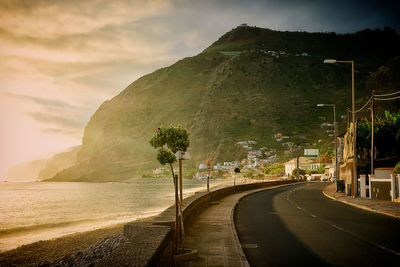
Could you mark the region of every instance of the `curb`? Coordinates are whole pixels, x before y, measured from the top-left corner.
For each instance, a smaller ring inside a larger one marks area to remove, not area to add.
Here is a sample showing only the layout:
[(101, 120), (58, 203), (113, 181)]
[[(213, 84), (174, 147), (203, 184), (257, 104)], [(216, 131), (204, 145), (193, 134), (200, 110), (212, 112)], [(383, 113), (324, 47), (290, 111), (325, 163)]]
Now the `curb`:
[(237, 206), (242, 199), (252, 194), (260, 192), (274, 189), (286, 186), (292, 186), (305, 183), (306, 182), (300, 182), (296, 183), (293, 183), (274, 186), (266, 188), (258, 189), (252, 192), (249, 192), (240, 197), (236, 202), (234, 206), (231, 211), (230, 219), (231, 223), (230, 222), (231, 227), (237, 247), (238, 247), (240, 256), (242, 258), (242, 262), (244, 266), (245, 267), (250, 267), (250, 265), (245, 254), (237, 233), (234, 221), (234, 215), (236, 211)]
[(322, 192), (324, 196), (333, 200), (336, 201), (361, 209), (376, 213), (381, 214), (399, 219), (400, 219), (400, 216), (388, 212), (376, 210), (366, 206), (353, 203), (345, 200), (341, 200), (330, 195), (323, 190)]

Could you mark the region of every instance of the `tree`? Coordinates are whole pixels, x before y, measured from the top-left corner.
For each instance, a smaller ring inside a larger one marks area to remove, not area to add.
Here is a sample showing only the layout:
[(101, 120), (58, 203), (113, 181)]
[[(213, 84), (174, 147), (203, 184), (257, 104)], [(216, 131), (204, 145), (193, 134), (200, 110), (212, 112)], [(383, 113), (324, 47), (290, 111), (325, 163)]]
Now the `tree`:
[[(291, 177), (294, 179), (296, 177), (297, 173), (297, 168), (295, 168), (292, 172)], [(303, 175), (303, 178), (306, 173), (306, 171), (302, 169), (299, 168), (299, 175)]]
[(271, 175), (276, 175), (280, 173), (284, 173), (285, 172), (285, 168), (284, 164), (274, 164), (276, 165), (268, 166), (266, 167), (264, 173), (268, 175), (270, 174)]
[(357, 133), (357, 140), (356, 138), (357, 146), (357, 155), (360, 155), (362, 159), (367, 159), (368, 157), (368, 151), (370, 150), (371, 144), (371, 140), (370, 142), (371, 136), (371, 123), (366, 119), (368, 118), (362, 118), (358, 124)]
[(180, 125), (167, 127), (163, 126), (157, 127), (156, 131), (153, 135), (149, 142), (153, 148), (157, 149), (157, 159), (160, 164), (164, 165), (168, 164), (170, 165), (172, 177), (174, 182), (175, 192), (175, 206), (176, 210), (175, 225), (175, 239), (176, 237), (175, 246), (175, 252), (178, 253), (178, 249), (180, 242), (179, 217), (181, 221), (181, 228), (183, 225), (182, 216), (179, 216), (180, 210), (180, 206), (178, 198), (178, 185), (177, 176), (175, 176), (172, 165), (177, 159), (175, 155), (179, 150), (181, 153), (186, 152), (190, 144), (189, 134), (187, 130), (180, 127)]
[[(377, 158), (387, 158), (395, 156), (400, 154), (400, 112), (395, 113), (391, 113), (388, 111), (386, 109), (383, 116), (376, 116), (375, 123), (374, 131), (375, 135), (375, 143)], [(357, 153), (360, 157), (364, 159), (368, 159), (369, 157), (368, 153), (371, 147), (371, 122), (366, 118), (362, 118), (358, 124), (357, 135)]]
[(256, 175), (256, 178), (259, 180), (264, 180), (264, 175), (260, 173)]
[(156, 131), (153, 135), (149, 142), (153, 148), (157, 149), (157, 159), (161, 165), (169, 164), (171, 169), (172, 177), (174, 180), (174, 173), (172, 164), (177, 161), (175, 154), (179, 151), (186, 152), (190, 144), (189, 133), (186, 129), (181, 128), (181, 125), (167, 127), (163, 126), (157, 127)]

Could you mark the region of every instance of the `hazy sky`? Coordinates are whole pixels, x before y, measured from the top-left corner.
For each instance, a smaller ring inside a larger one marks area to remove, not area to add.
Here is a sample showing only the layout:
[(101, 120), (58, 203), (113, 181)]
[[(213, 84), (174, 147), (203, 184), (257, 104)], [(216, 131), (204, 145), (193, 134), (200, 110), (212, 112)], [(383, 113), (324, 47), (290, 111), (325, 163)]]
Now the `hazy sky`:
[(152, 0), (148, 1), (140, 0), (111, 1), (107, 0), (0, 0), (0, 179), (10, 165), (44, 154), (57, 151), (81, 143), (84, 128), (91, 116), (103, 101), (111, 98), (142, 75), (171, 64), (184, 57), (198, 54), (223, 34), (242, 23), (276, 30), (352, 32), (363, 29), (390, 26), (400, 32), (400, 11), (395, 1), (372, 1), (336, 0), (328, 1), (306, 0), (232, 1), (224, 0)]

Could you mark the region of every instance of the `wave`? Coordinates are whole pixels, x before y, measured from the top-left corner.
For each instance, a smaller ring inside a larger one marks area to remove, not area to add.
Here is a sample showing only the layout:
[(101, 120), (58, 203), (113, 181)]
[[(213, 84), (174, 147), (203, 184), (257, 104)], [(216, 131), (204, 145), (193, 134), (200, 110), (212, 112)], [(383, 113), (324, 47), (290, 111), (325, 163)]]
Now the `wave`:
[(99, 220), (89, 219), (83, 219), (81, 220), (64, 222), (52, 223), (48, 223), (32, 225), (22, 226), (12, 228), (4, 229), (0, 229), (0, 237), (2, 237), (10, 235), (20, 234), (24, 234), (27, 232), (40, 231), (40, 230), (56, 228), (60, 228), (88, 223), (92, 223), (97, 221)]
[[(40, 224), (21, 226), (10, 228), (4, 229), (0, 229), (0, 238), (29, 234), (31, 233), (45, 231), (47, 232), (58, 229), (70, 229), (68, 233), (81, 232), (82, 230), (82, 226), (86, 226), (84, 231), (98, 229), (102, 227), (109, 226), (115, 224), (127, 222), (149, 217), (156, 215), (160, 213), (168, 207), (164, 207), (156, 210), (142, 212), (139, 214), (128, 214), (110, 215), (106, 217), (93, 219), (83, 219), (79, 220)], [(76, 229), (75, 231), (71, 229)]]

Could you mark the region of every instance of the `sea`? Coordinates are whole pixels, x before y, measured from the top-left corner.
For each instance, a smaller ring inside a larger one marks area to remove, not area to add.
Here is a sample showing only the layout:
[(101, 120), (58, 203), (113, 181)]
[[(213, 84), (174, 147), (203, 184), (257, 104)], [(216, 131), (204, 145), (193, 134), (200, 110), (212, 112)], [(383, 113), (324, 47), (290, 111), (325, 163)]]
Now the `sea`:
[[(25, 244), (29, 244), (37, 241), (51, 239), (74, 233), (92, 230), (115, 224), (132, 221), (142, 218), (157, 215), (174, 203), (174, 188), (172, 179), (141, 178), (132, 180), (128, 182), (98, 183), (68, 182), (0, 182), (0, 252), (10, 250)], [(205, 181), (189, 180), (183, 179), (184, 197), (198, 191), (205, 190)]]

